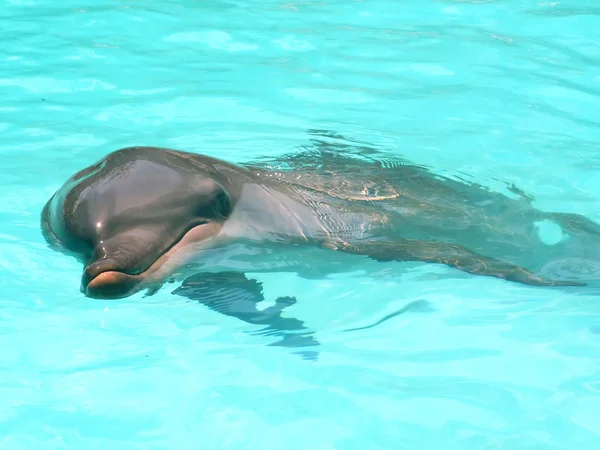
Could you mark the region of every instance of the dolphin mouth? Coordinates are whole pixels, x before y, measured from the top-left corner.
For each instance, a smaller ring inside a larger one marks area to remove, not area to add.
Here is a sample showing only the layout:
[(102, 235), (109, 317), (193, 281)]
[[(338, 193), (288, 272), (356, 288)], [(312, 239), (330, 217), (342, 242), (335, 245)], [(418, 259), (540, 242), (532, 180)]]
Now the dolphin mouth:
[(129, 274), (115, 269), (117, 265), (109, 258), (86, 267), (82, 279), (81, 291), (89, 298), (102, 299), (120, 299), (128, 297), (146, 288), (154, 290), (162, 284), (162, 280), (169, 276), (181, 266), (186, 263), (188, 259), (194, 252), (195, 244), (198, 244), (215, 236), (221, 228), (221, 224), (211, 223), (193, 227), (177, 242), (163, 254), (158, 257), (147, 269), (137, 274)]
[(128, 297), (138, 290), (142, 277), (138, 275), (130, 275), (122, 272), (109, 270), (109, 271), (102, 272), (88, 282), (84, 289), (86, 296), (97, 299), (118, 299)]

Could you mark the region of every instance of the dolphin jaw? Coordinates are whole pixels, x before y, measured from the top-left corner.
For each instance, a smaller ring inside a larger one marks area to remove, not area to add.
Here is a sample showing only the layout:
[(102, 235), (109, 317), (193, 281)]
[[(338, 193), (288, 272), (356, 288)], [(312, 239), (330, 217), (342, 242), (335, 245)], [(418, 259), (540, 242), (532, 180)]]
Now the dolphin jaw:
[(110, 258), (91, 265), (87, 267), (82, 278), (81, 290), (87, 297), (99, 299), (119, 299), (128, 297), (142, 290), (147, 289), (152, 293), (157, 291), (167, 278), (188, 262), (189, 257), (198, 251), (197, 246), (203, 242), (210, 242), (219, 232), (221, 225), (217, 223), (209, 223), (196, 226), (189, 231), (165, 253), (159, 257), (149, 268), (138, 274), (128, 274), (114, 269)]

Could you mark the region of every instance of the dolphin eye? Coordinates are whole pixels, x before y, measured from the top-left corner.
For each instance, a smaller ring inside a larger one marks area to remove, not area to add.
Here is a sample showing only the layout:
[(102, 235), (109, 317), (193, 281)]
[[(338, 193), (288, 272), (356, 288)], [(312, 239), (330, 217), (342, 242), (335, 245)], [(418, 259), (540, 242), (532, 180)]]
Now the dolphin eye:
[(231, 213), (232, 207), (230, 198), (228, 194), (224, 190), (220, 190), (216, 195), (214, 207), (214, 214), (216, 219), (224, 219), (228, 217)]

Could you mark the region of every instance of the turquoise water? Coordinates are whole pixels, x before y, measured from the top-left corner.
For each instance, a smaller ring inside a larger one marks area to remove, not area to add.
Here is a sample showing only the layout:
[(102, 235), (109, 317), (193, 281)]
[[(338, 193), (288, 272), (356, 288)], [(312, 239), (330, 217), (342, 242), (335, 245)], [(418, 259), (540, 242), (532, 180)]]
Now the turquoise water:
[(600, 299), (597, 295), (533, 288), (484, 277), (471, 277), (438, 265), (365, 263), (363, 270), (322, 280), (306, 280), (291, 274), (259, 275), (269, 302), (280, 295), (296, 295), (299, 302), (287, 311), (315, 330), (321, 344), (319, 361), (305, 361), (285, 348), (269, 346), (273, 339), (256, 333), (259, 328), (214, 312), (163, 290), (153, 296), (107, 302), (85, 299), (79, 292), (81, 268), (76, 261), (47, 249), (39, 231), (39, 209), (67, 177), (115, 149), (129, 145), (157, 145), (204, 153), (238, 162), (286, 153), (309, 143), (308, 129), (328, 129), (448, 173), (467, 173), (477, 182), (501, 190), (507, 181), (533, 195), (539, 209), (580, 213), (600, 223), (600, 10), (594, 1), (231, 1), (10, 1), (0, 4), (0, 162), (0, 447), (10, 449), (106, 448), (233, 449), (600, 449)]

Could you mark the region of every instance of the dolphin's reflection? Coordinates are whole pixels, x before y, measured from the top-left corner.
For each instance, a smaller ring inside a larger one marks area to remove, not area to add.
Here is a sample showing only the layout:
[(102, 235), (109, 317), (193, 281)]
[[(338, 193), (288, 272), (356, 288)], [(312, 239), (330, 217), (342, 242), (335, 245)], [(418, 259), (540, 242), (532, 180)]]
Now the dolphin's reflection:
[(314, 332), (307, 329), (303, 321), (295, 318), (280, 316), (284, 309), (296, 303), (296, 298), (287, 296), (277, 298), (276, 304), (261, 310), (256, 306), (264, 300), (262, 283), (256, 280), (247, 278), (243, 273), (235, 272), (222, 272), (218, 273), (199, 273), (185, 279), (181, 286), (172, 293), (198, 302), (217, 312), (234, 317), (254, 325), (262, 325), (266, 327), (251, 333), (257, 335), (281, 337), (281, 339), (268, 345), (295, 348), (300, 350), (294, 353), (300, 354), (304, 359), (313, 360), (318, 359), (318, 352), (313, 350), (304, 350), (304, 347), (313, 347), (321, 345), (312, 335)]

